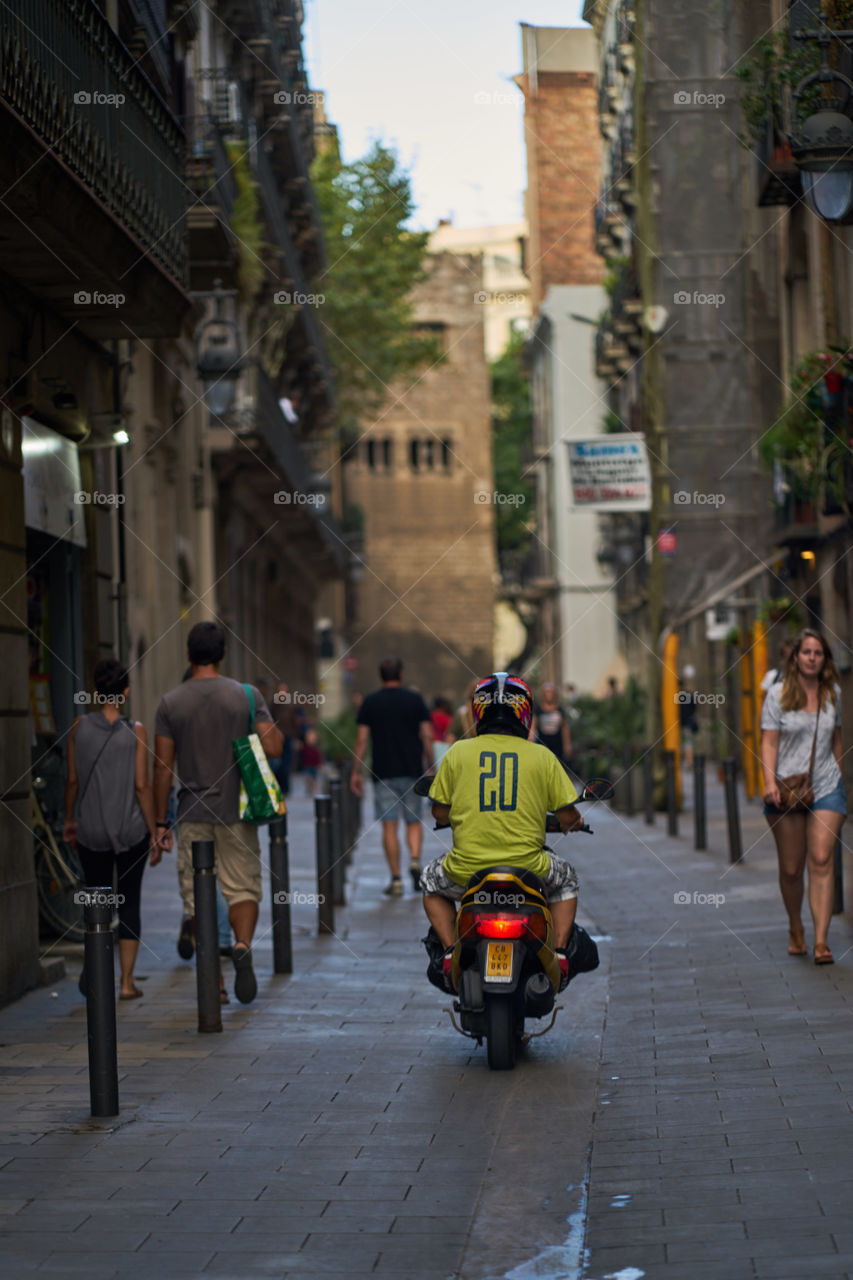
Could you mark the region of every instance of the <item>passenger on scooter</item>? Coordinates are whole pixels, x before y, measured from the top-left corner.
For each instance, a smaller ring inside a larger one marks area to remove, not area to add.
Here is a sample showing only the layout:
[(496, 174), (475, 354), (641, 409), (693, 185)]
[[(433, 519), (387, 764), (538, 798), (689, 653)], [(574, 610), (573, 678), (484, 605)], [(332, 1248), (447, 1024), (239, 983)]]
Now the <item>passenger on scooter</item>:
[(574, 867), (545, 848), (545, 812), (553, 810), (564, 833), (582, 827), (582, 817), (573, 803), (579, 795), (554, 754), (542, 745), (527, 741), (533, 714), (533, 694), (523, 679), (506, 673), (496, 673), (478, 682), (471, 701), (477, 737), (454, 742), (444, 757), (429, 792), (436, 823), (453, 827), (453, 844), (450, 852), (425, 865), (421, 878), (425, 912), (445, 951), (444, 970), (448, 975), (455, 938), (456, 907), (471, 876), (484, 867), (507, 864), (531, 871), (544, 881), (553, 923), (555, 947), (565, 981), (568, 976), (567, 946), (576, 915), (578, 882)]

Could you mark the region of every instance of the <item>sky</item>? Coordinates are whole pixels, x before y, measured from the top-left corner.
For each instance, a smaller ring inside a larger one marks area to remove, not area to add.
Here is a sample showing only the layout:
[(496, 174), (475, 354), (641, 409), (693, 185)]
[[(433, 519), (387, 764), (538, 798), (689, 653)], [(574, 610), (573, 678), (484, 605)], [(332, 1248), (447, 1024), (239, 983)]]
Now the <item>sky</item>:
[(522, 97), (511, 77), (521, 71), (520, 21), (539, 26), (581, 26), (582, 0), (432, 0), (427, 6), (408, 0), (307, 0), (302, 44), (310, 88), (325, 90), (327, 118), (338, 127), (344, 161), (361, 157), (376, 139), (394, 147), (411, 176), (418, 211), (411, 225), (431, 229), (444, 217), (461, 228), (519, 221), (525, 180)]

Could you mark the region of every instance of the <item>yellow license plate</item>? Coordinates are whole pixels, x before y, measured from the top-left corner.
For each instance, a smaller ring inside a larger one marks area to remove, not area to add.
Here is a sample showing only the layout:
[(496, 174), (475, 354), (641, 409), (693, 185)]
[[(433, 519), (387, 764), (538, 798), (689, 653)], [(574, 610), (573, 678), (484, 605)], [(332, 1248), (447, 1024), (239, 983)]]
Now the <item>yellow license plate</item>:
[(512, 944), (507, 942), (488, 942), (485, 975), (486, 980), (497, 982), (510, 982), (512, 978)]

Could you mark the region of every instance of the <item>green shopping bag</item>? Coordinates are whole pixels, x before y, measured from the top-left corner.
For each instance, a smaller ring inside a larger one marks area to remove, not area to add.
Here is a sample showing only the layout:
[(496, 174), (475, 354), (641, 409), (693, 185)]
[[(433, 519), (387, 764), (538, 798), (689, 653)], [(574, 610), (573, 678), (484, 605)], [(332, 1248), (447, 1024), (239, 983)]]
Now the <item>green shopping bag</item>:
[(258, 734), (251, 731), (255, 720), (255, 703), (253, 690), (250, 685), (244, 685), (249, 701), (249, 734), (245, 737), (233, 740), (233, 747), (241, 778), (239, 805), (239, 817), (242, 822), (263, 823), (286, 814), (286, 803), (278, 783), (273, 774)]

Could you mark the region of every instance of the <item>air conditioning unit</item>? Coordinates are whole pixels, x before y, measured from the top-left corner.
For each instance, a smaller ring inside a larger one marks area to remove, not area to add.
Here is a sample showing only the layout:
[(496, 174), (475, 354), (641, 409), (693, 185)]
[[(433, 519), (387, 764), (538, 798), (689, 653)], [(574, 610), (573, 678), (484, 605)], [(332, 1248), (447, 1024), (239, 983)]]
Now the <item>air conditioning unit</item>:
[(705, 614), (706, 622), (706, 636), (709, 641), (723, 641), (731, 630), (738, 626), (738, 615), (735, 609), (723, 605), (719, 605), (712, 608), (707, 609)]

